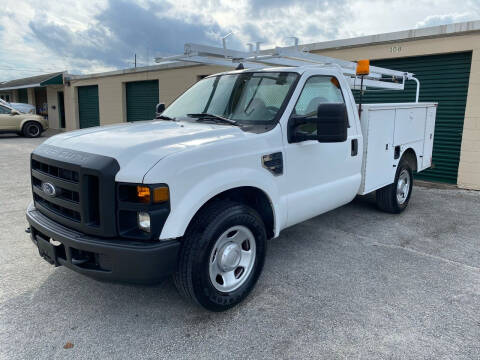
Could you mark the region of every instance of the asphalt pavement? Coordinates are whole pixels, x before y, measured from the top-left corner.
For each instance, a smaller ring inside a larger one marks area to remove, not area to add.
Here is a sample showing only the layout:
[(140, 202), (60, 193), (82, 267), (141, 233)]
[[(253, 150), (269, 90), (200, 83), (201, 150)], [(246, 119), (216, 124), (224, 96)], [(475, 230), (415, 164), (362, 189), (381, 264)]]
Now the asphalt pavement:
[(9, 359), (283, 359), (338, 358), (373, 359), (384, 358), (405, 359), (479, 359), (480, 352), (480, 192), (451, 189), (415, 187), (409, 207), (402, 215), (385, 214), (376, 209), (372, 196), (358, 198), (348, 205), (283, 231), (279, 239), (270, 240), (265, 268), (256, 288), (244, 303), (225, 313), (210, 313), (181, 298), (170, 280), (156, 286), (133, 286), (98, 282), (61, 267), (54, 268), (42, 259), (26, 233), (25, 209), (30, 201), (29, 153), (46, 138), (29, 139), (0, 134), (0, 295), (0, 359)]

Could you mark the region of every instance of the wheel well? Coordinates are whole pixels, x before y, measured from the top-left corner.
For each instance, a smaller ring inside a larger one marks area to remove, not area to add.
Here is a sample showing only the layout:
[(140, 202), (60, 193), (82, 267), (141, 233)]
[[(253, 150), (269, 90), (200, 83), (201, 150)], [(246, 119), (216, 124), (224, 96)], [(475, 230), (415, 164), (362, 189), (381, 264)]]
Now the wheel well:
[(35, 120), (26, 120), (22, 126), (21, 131), (23, 132), (24, 130), (26, 125), (30, 123), (34, 123), (38, 124), (41, 128), (43, 131), (43, 127), (41, 123)]
[(401, 158), (406, 160), (411, 168), (413, 169), (411, 170), (417, 171), (417, 157), (415, 152), (412, 148), (408, 148), (403, 154)]
[(254, 187), (239, 187), (237, 188), (233, 188), (216, 195), (205, 203), (197, 212), (194, 217), (194, 218), (207, 206), (213, 201), (222, 200), (230, 200), (247, 205), (256, 210), (261, 217), (265, 225), (268, 238), (274, 238), (274, 217), (273, 208), (269, 198), (262, 190)]

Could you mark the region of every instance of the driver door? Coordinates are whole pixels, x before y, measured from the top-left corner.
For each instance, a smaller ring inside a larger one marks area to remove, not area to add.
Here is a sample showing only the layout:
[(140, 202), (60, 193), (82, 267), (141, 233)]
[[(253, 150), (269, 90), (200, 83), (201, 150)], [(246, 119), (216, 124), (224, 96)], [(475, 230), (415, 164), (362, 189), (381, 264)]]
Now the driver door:
[(4, 106), (0, 105), (0, 130), (16, 130), (16, 120), (15, 115), (12, 115), (10, 109)]
[[(349, 124), (346, 141), (342, 142), (321, 143), (316, 140), (312, 140), (290, 143), (287, 138), (285, 142), (286, 170), (288, 193), (287, 199), (288, 205), (288, 227), (350, 202), (356, 195), (361, 182), (361, 153), (353, 151), (352, 144), (358, 144), (358, 137), (351, 106), (347, 106)], [(345, 103), (345, 98), (339, 81), (335, 76), (325, 75), (312, 75), (306, 79), (291, 116), (317, 116), (318, 105), (325, 103)], [(304, 124), (301, 131), (316, 134), (316, 125)]]

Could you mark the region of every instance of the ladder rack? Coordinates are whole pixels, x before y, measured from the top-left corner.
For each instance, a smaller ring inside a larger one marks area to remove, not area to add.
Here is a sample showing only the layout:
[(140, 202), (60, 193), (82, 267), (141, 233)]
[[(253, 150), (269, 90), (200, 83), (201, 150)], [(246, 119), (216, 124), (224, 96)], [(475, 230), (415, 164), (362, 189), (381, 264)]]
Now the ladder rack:
[(296, 47), (277, 47), (273, 49), (260, 51), (257, 46), (256, 51), (251, 51), (247, 52), (203, 45), (188, 43), (184, 45), (184, 54), (166, 57), (159, 57), (154, 60), (158, 63), (177, 61), (182, 61), (212, 65), (216, 65), (235, 68), (242, 63), (244, 69), (258, 69), (275, 66), (297, 67), (304, 66), (333, 66), (340, 70), (349, 82), (351, 89), (358, 90), (364, 90), (371, 88), (393, 90), (404, 90), (406, 80), (414, 80), (417, 84), (416, 102), (418, 102), (420, 86), (419, 80), (415, 78), (413, 73), (405, 72), (374, 66), (370, 66), (370, 74), (362, 77), (356, 75), (357, 62), (348, 61), (311, 53), (301, 51)]

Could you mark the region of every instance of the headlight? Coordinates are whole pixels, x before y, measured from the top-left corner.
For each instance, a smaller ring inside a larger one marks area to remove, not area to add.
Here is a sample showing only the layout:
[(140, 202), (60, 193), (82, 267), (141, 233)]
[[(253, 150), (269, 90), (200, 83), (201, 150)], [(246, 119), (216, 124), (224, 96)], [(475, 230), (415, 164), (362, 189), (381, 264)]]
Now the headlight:
[(150, 232), (151, 227), (150, 226), (150, 217), (149, 213), (144, 212), (141, 212), (137, 213), (137, 218), (138, 226), (142, 231), (146, 232)]

